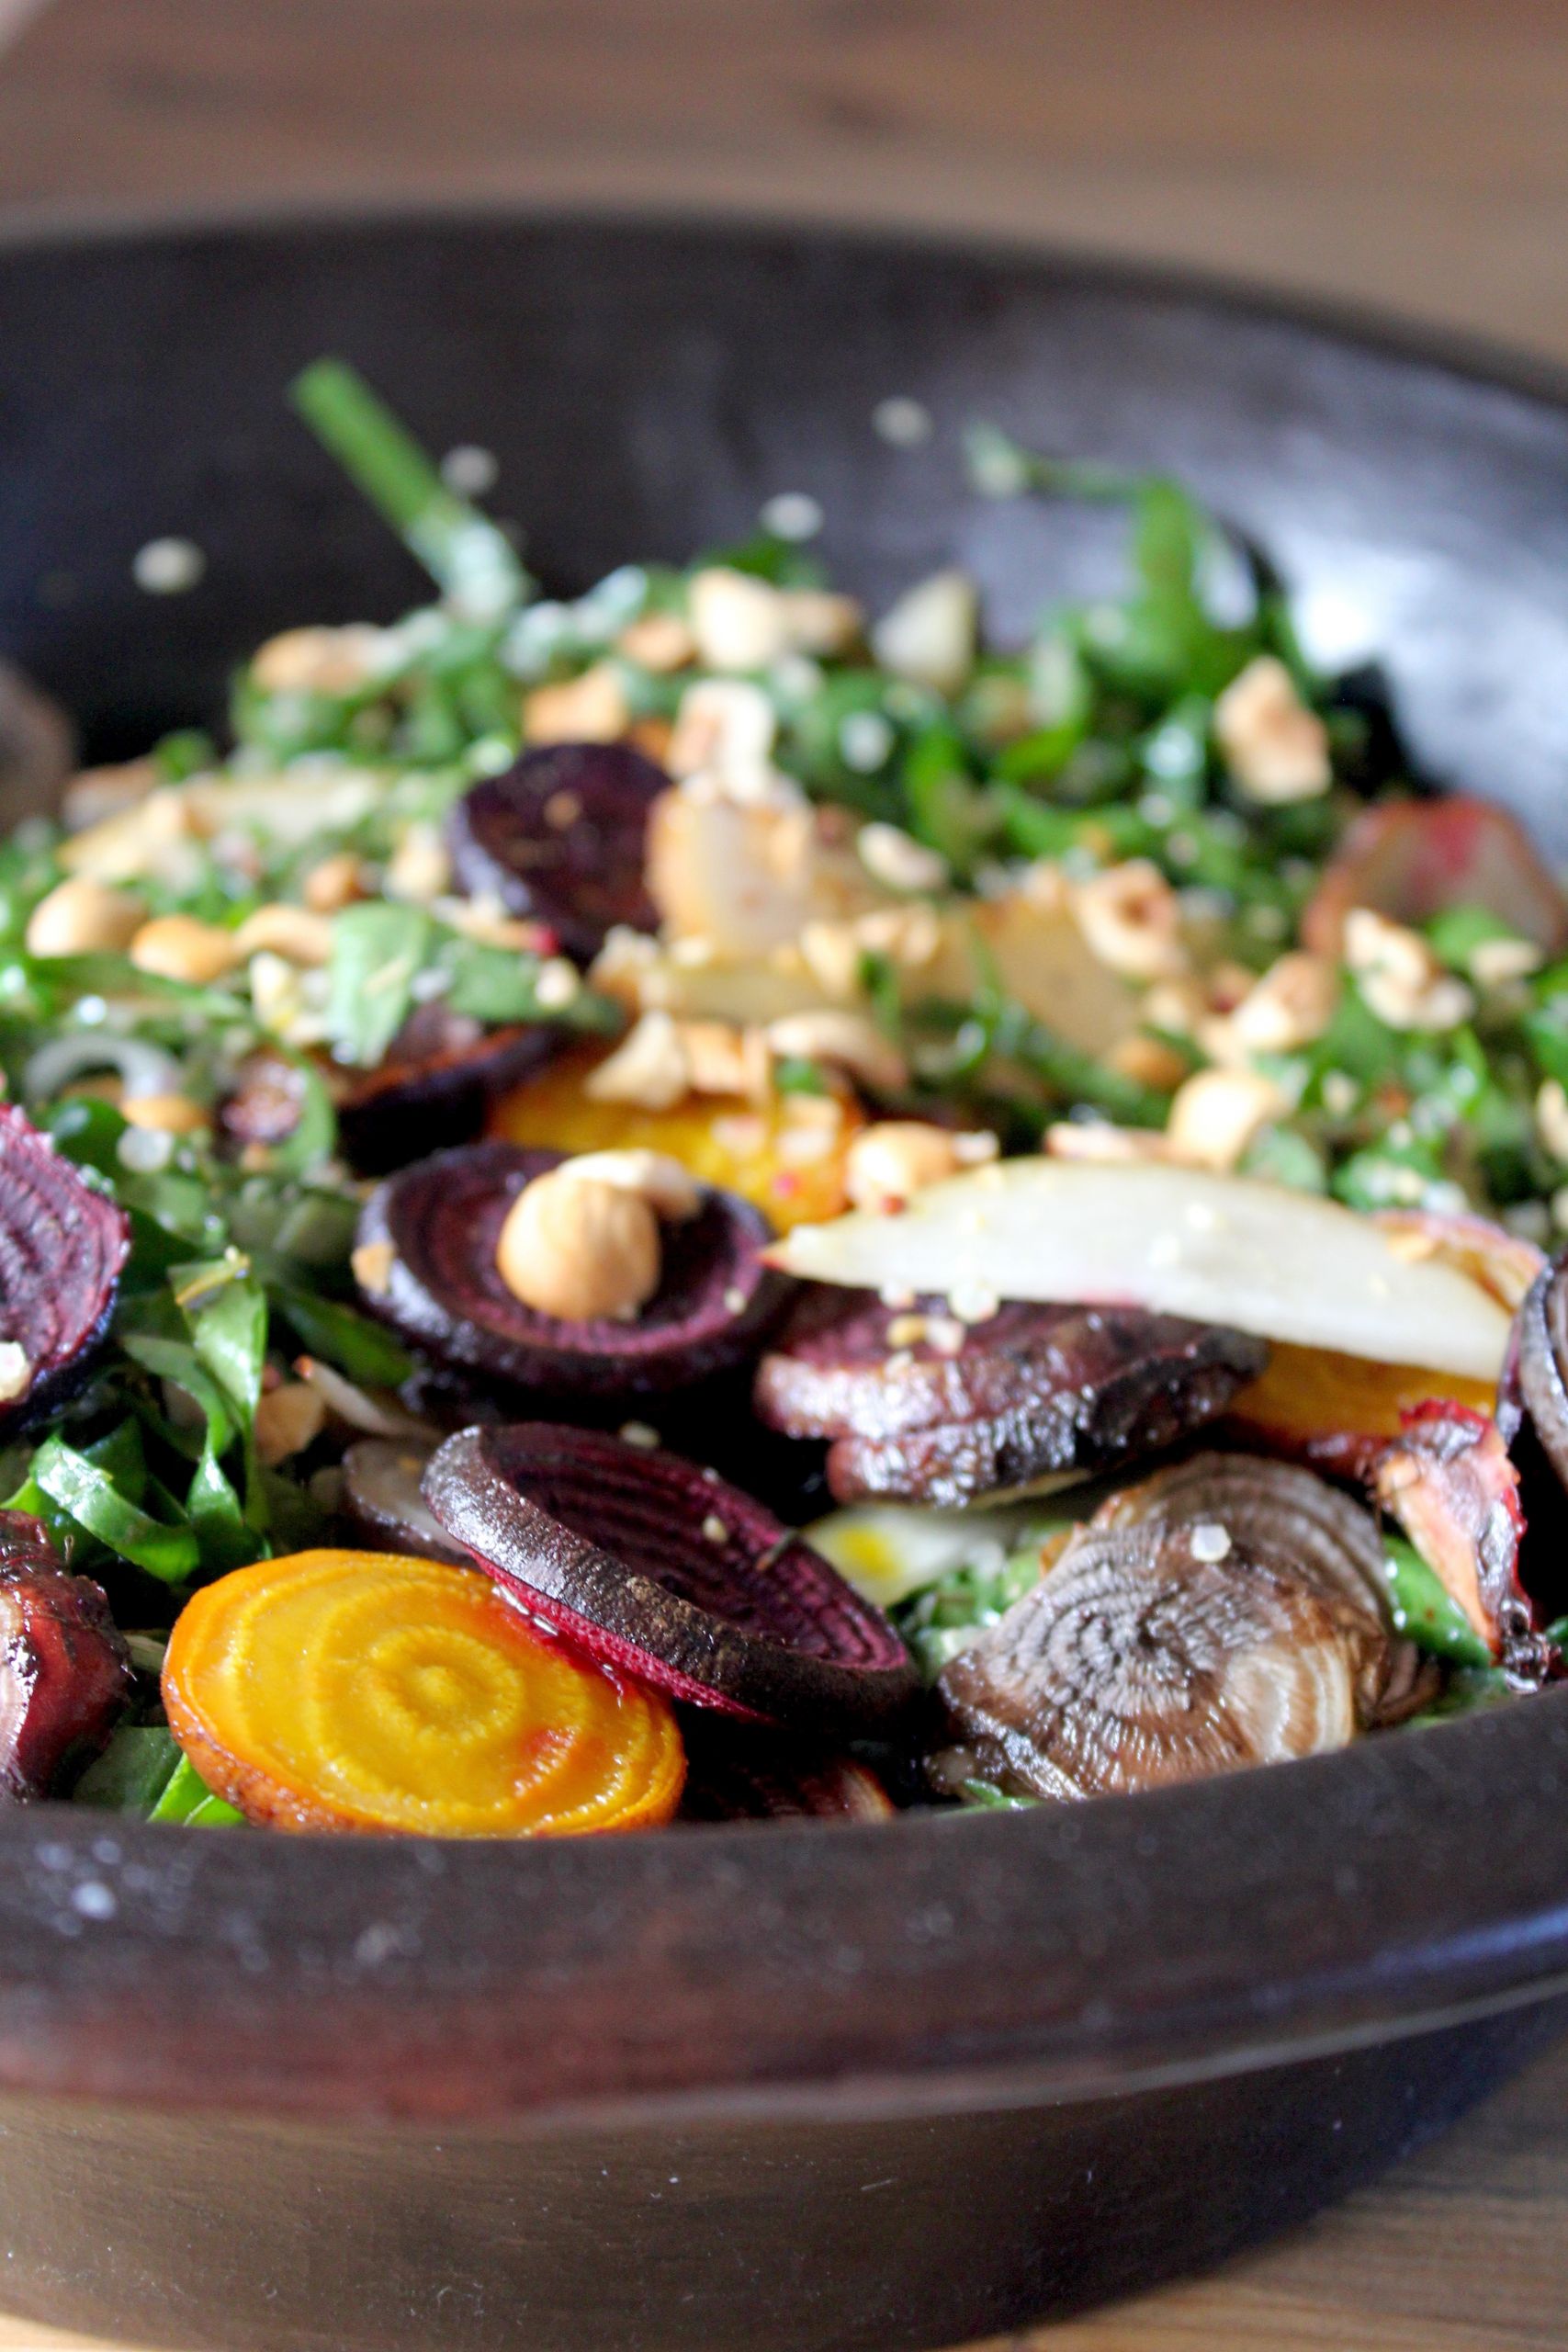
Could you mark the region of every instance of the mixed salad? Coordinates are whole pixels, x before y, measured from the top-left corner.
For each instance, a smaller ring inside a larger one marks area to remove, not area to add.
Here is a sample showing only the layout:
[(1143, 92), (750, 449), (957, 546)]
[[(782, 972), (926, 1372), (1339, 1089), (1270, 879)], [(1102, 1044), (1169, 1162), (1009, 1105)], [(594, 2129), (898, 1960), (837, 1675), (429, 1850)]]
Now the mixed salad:
[[(128, 765), (62, 777), (59, 820), (20, 822), (0, 851), (0, 1777), (15, 1800), (53, 1795), (176, 1823), (511, 1837), (794, 1814), (871, 1821), (907, 1806), (1053, 1803), (1303, 1755), (1515, 1697), (1557, 1673), (1568, 1423), (1568, 1285), (1549, 1252), (1568, 1228), (1568, 899), (1505, 810), (1419, 790), (1375, 707), (1306, 662), (1268, 559), (1169, 480), (1057, 461), (979, 428), (968, 444), (976, 496), (1109, 502), (1127, 515), (1128, 590), (1118, 601), (1048, 611), (1022, 647), (989, 643), (971, 578), (940, 571), (874, 617), (823, 575), (809, 498), (775, 498), (755, 537), (676, 569), (628, 563), (572, 602), (547, 598), (464, 488), (477, 453), (438, 470), (353, 370), (323, 360), (294, 387), (298, 412), (431, 572), (436, 600), (392, 626), (300, 627), (263, 644), (236, 676), (228, 744), (183, 731)], [(61, 734), (15, 684), (14, 761), (57, 761)]]

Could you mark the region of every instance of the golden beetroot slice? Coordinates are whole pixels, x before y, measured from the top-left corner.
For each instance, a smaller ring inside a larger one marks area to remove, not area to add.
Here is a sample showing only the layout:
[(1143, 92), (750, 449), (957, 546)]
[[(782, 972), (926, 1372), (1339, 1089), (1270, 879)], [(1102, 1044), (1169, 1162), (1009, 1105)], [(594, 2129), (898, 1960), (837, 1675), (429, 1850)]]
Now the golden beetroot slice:
[(360, 1221), (356, 1263), (377, 1270), (363, 1290), (366, 1306), (445, 1364), (501, 1382), (513, 1390), (561, 1396), (644, 1396), (687, 1387), (750, 1359), (784, 1303), (788, 1289), (761, 1261), (770, 1229), (760, 1212), (739, 1197), (708, 1188), (697, 1214), (663, 1230), (660, 1287), (633, 1320), (558, 1318), (527, 1307), (506, 1287), (496, 1266), (497, 1240), (508, 1212), (525, 1183), (559, 1164), (564, 1155), (491, 1142), (439, 1153), (387, 1180), (369, 1199)]
[(799, 1536), (752, 1498), (672, 1453), (637, 1447), (608, 1434), (537, 1422), (465, 1430), (440, 1446), (425, 1474), (424, 1493), (438, 1521), (524, 1606), (558, 1626), (587, 1650), (689, 1702), (761, 1720), (801, 1725), (871, 1726), (899, 1713), (918, 1690), (916, 1668), (895, 1628)]
[(649, 811), (671, 781), (665, 772), (626, 742), (552, 744), (527, 752), (504, 774), (479, 781), (457, 802), (448, 821), (448, 841), (457, 878), (468, 892), (493, 894), (512, 911), (547, 925), (569, 955), (590, 961), (613, 925), (652, 931), (659, 921), (644, 883)]
[(790, 1434), (827, 1438), (829, 1486), (840, 1501), (873, 1497), (952, 1506), (1056, 1478), (1102, 1471), (1163, 1450), (1220, 1412), (1268, 1361), (1268, 1343), (1241, 1333), (1131, 1308), (1012, 1304), (975, 1326), (959, 1325), (934, 1301), (908, 1312), (889, 1308), (870, 1294), (824, 1288), (805, 1294), (759, 1369), (755, 1400), (761, 1419)]
[(87, 1758), (102, 1747), (131, 1693), (133, 1676), (127, 1646), (112, 1622), (105, 1595), (96, 1584), (65, 1572), (41, 1523), (29, 1514), (4, 1510), (0, 1515), (0, 1788), (14, 1800), (45, 1796), (68, 1759)]
[(57, 1406), (79, 1385), (107, 1327), (129, 1245), (129, 1220), (114, 1202), (92, 1185), (17, 1109), (0, 1105), (0, 1361), (6, 1370), (0, 1421), (35, 1420)]
[(1464, 905), (1483, 908), (1551, 955), (1568, 945), (1568, 902), (1517, 820), (1499, 806), (1458, 794), (1429, 800), (1392, 801), (1367, 808), (1354, 820), (1303, 912), (1303, 943), (1314, 953), (1338, 957), (1346, 917), (1356, 907), (1366, 907), (1400, 922), (1419, 925), (1448, 910)]

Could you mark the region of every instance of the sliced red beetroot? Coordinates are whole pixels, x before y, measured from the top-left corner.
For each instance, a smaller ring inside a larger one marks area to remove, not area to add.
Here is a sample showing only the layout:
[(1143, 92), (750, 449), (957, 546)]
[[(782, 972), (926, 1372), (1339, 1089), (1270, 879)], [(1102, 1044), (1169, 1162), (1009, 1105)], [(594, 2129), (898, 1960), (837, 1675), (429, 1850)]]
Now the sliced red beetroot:
[(357, 1077), (338, 1105), (339, 1130), (344, 1154), (356, 1169), (367, 1174), (384, 1174), (424, 1152), (434, 1136), (456, 1145), (479, 1133), (490, 1097), (530, 1078), (559, 1051), (564, 1033), (554, 1025), (536, 1023), (488, 1028), (468, 1016), (456, 1014), (437, 1002), (419, 1008), (400, 1032), (380, 1066)]
[(805, 1294), (759, 1369), (755, 1402), (761, 1419), (793, 1435), (829, 1438), (829, 1486), (840, 1501), (873, 1496), (953, 1506), (1053, 1477), (1103, 1471), (1162, 1450), (1219, 1413), (1268, 1361), (1268, 1343), (1243, 1334), (1137, 1309), (1008, 1304), (984, 1323), (964, 1328), (931, 1302), (908, 1311), (888, 1308), (870, 1294), (825, 1287)]
[(4, 1511), (0, 1513), (0, 1790), (15, 1800), (46, 1796), (66, 1765), (99, 1750), (131, 1695), (134, 1677), (127, 1647), (110, 1618), (106, 1596), (95, 1583), (65, 1572), (40, 1521), (28, 1513)]
[(629, 743), (561, 743), (528, 751), (509, 771), (476, 784), (457, 804), (448, 821), (448, 841), (457, 878), (468, 892), (495, 894), (509, 910), (548, 925), (569, 955), (590, 961), (613, 925), (652, 931), (659, 920), (644, 884), (648, 811), (671, 781), (664, 772)]
[(877, 1822), (891, 1818), (897, 1810), (886, 1788), (870, 1767), (854, 1758), (819, 1746), (736, 1723), (711, 1711), (689, 1713), (682, 1724), (688, 1766), (680, 1818), (698, 1822), (797, 1818), (854, 1823)]
[(784, 1304), (787, 1288), (760, 1260), (771, 1232), (761, 1212), (736, 1195), (709, 1188), (695, 1216), (664, 1226), (660, 1286), (634, 1320), (563, 1320), (527, 1308), (507, 1290), (494, 1263), (498, 1234), (513, 1203), (526, 1182), (560, 1163), (563, 1154), (490, 1142), (443, 1152), (404, 1170), (378, 1188), (361, 1216), (355, 1262), (376, 1268), (376, 1283), (363, 1292), (368, 1308), (442, 1362), (502, 1382), (513, 1390), (569, 1396), (640, 1396), (683, 1388), (749, 1360)]
[(1517, 818), (1493, 803), (1461, 795), (1433, 799), (1387, 802), (1367, 808), (1355, 820), (1327, 866), (1302, 918), (1302, 940), (1314, 953), (1338, 957), (1346, 916), (1353, 907), (1366, 907), (1401, 922), (1419, 925), (1460, 905), (1483, 908), (1551, 955), (1568, 945), (1568, 901)]
[(439, 1522), (520, 1602), (596, 1655), (695, 1705), (801, 1727), (880, 1724), (905, 1708), (918, 1690), (918, 1672), (895, 1628), (798, 1535), (750, 1497), (681, 1457), (599, 1432), (538, 1422), (466, 1430), (439, 1447), (425, 1476), (424, 1493)]
[(340, 1511), (365, 1547), (397, 1555), (430, 1557), (467, 1566), (467, 1553), (446, 1535), (422, 1495), (421, 1481), (433, 1448), (412, 1441), (365, 1437), (351, 1444), (343, 1456)]
[(1519, 1547), (1524, 1530), (1517, 1476), (1495, 1420), (1458, 1404), (1434, 1403), (1418, 1408), (1408, 1416), (1404, 1434), (1379, 1455), (1370, 1480), (1374, 1499), (1395, 1521), (1495, 1658), (1521, 1679), (1540, 1680), (1550, 1665), (1550, 1647), (1535, 1629), (1531, 1606), (1518, 1577)]
[(84, 1379), (107, 1327), (129, 1245), (129, 1221), (115, 1203), (91, 1184), (17, 1109), (0, 1105), (0, 1341), (6, 1349), (0, 1422), (32, 1420), (58, 1406)]

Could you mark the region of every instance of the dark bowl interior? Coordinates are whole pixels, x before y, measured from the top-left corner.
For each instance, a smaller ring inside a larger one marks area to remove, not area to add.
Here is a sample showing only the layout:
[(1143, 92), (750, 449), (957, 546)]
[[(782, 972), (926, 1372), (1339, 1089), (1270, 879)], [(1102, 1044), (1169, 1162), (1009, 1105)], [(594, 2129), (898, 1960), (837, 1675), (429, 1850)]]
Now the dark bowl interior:
[[(1568, 1692), (1313, 1763), (1130, 1802), (858, 1829), (742, 1828), (524, 1849), (186, 1835), (46, 1806), (0, 1818), (0, 2177), (15, 2242), (5, 2291), (28, 2308), (188, 2343), (916, 2345), (1001, 2326), (1202, 2256), (1306, 2208), (1461, 2106), (1535, 2032), (1506, 2018), (1568, 1984)], [(972, 566), (1002, 628), (1117, 576), (1118, 534), (1104, 514), (975, 502), (962, 488), (958, 430), (986, 414), (1042, 447), (1178, 471), (1270, 549), (1325, 656), (1375, 663), (1419, 770), (1504, 799), (1568, 850), (1568, 401), (1535, 372), (1189, 284), (1082, 265), (752, 231), (495, 220), (282, 227), (17, 246), (0, 254), (0, 644), (74, 708), (95, 754), (131, 752), (161, 726), (220, 716), (229, 666), (268, 630), (307, 619), (389, 616), (422, 593), (414, 571), (288, 414), (283, 387), (304, 360), (336, 350), (364, 368), (433, 447), (483, 443), (547, 583), (576, 590), (615, 563), (739, 537), (776, 491), (816, 495), (834, 570), (874, 602), (944, 560)], [(171, 533), (206, 551), (200, 587), (158, 600), (131, 584), (136, 549)], [(918, 397), (936, 424), (926, 447), (890, 448), (870, 421), (891, 394)]]

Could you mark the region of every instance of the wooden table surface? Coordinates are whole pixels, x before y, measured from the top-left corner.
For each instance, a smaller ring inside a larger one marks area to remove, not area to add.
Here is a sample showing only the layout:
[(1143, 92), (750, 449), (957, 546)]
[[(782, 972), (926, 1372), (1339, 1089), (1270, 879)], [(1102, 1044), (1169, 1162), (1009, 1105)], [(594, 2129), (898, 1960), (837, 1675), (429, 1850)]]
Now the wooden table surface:
[[(331, 202), (552, 200), (718, 206), (979, 231), (1185, 260), (1398, 309), (1568, 355), (1568, 7), (1555, 0), (0, 0), (0, 227), (37, 220)], [(1388, 2179), (1294, 2236), (1222, 2272), (1034, 2338), (1044, 2352), (1553, 2352), (1568, 2345), (1568, 2048)], [(72, 2340), (0, 2320), (0, 2349)]]

